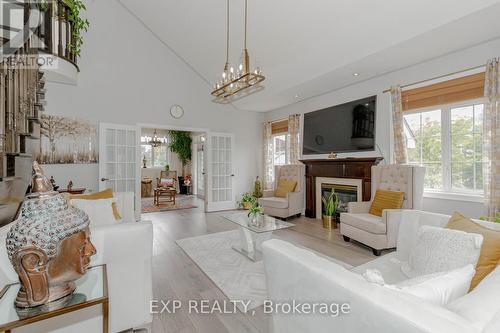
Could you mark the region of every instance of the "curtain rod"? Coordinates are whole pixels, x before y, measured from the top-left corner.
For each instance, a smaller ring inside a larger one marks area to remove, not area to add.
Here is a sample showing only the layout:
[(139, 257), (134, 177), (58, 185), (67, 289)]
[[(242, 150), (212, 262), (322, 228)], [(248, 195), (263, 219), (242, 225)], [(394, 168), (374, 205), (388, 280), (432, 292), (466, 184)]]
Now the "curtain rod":
[[(453, 75), (462, 73), (468, 71), (485, 67), (485, 65), (478, 65), (480, 66), (476, 66), (461, 70), (446, 74), (427, 79), (418, 81), (411, 83), (403, 85), (400, 87), (403, 88), (418, 84), (423, 83), (434, 80), (439, 79)], [(391, 88), (384, 90), (383, 93), (391, 92)]]

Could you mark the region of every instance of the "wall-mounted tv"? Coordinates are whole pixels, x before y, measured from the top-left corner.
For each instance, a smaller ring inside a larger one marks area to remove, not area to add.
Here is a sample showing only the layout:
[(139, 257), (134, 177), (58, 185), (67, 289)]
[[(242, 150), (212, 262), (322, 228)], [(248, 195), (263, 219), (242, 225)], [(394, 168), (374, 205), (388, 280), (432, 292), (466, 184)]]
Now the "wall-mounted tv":
[(369, 97), (346, 103), (311, 112), (304, 114), (303, 139), (303, 155), (307, 155), (367, 151), (374, 151), (375, 145), (376, 95)]

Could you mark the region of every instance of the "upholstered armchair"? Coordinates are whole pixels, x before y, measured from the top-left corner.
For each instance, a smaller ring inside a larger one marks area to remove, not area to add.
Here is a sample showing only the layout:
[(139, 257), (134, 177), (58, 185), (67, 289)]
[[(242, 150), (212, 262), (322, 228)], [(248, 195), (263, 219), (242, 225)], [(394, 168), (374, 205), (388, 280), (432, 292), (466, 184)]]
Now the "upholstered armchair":
[[(287, 165), (275, 166), (275, 189), (263, 191), (263, 197), (258, 200), (259, 204), (263, 207), (265, 214), (285, 219), (292, 216), (300, 216), (304, 209), (305, 191), (305, 166), (301, 164), (295, 164), (293, 165)], [(292, 180), (297, 182), (294, 192), (288, 192), (285, 198), (277, 197), (275, 195), (275, 190), (280, 179)]]
[(374, 255), (380, 256), (382, 250), (396, 247), (397, 236), (400, 222), (402, 209), (417, 209), (422, 209), (423, 192), (425, 169), (424, 167), (408, 165), (387, 165), (383, 166), (372, 166), (371, 200), (373, 200), (378, 189), (394, 191), (404, 192), (404, 201), (401, 209), (386, 209), (382, 211), (382, 217), (370, 214), (369, 212), (372, 201), (362, 202), (350, 202), (348, 205), (348, 213), (340, 213), (340, 231), (345, 241), (355, 240), (372, 248)]

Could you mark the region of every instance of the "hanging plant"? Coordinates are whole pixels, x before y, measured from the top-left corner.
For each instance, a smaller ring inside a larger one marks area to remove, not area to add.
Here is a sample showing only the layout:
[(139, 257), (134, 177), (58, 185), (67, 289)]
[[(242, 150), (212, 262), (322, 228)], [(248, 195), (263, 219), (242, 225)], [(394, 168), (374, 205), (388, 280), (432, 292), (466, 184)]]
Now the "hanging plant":
[(89, 25), (89, 21), (82, 17), (82, 12), (86, 11), (86, 7), (81, 0), (62, 0), (64, 4), (68, 6), (69, 12), (67, 19), (72, 26), (72, 38), (73, 42), (69, 46), (69, 50), (73, 53), (79, 58), (81, 52), (81, 48), (83, 44), (83, 32), (87, 32)]

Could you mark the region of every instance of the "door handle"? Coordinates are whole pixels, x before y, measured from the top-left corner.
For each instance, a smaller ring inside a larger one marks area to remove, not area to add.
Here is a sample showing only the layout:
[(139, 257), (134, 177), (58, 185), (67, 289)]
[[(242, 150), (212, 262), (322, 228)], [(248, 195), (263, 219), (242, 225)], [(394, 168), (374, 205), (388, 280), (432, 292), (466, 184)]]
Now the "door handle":
[(101, 178), (101, 181), (106, 181), (110, 179), (106, 178), (103, 178), (105, 177)]
[(236, 175), (232, 174), (229, 176), (233, 177)]

